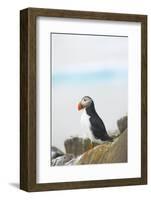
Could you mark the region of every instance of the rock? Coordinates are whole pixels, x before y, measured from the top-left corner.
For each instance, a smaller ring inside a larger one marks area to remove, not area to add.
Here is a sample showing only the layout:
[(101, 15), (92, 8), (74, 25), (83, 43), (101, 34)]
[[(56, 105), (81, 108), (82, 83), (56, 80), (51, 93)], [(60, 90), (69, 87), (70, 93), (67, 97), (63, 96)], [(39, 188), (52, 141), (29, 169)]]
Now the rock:
[(103, 144), (99, 145), (88, 151), (83, 154), (82, 156), (78, 157), (76, 161), (73, 162), (77, 164), (77, 165), (86, 164), (94, 164), (111, 163), (120, 163), (127, 162), (127, 130), (125, 130), (122, 134), (111, 143), (107, 142)]
[(109, 134), (114, 138), (113, 142), (106, 142), (101, 144), (99, 143), (94, 143), (93, 141), (93, 149), (89, 150), (90, 149), (91, 141), (89, 138), (83, 139), (85, 138), (76, 137), (72, 137), (66, 140), (65, 140), (64, 144), (66, 153), (64, 153), (56, 147), (52, 147), (52, 163), (51, 161), (52, 166), (71, 165), (91, 164), (112, 163), (118, 163), (127, 162), (127, 116), (125, 116), (117, 121), (117, 125), (119, 129)]
[(64, 164), (66, 165), (75, 165), (77, 160), (78, 159), (74, 158), (69, 161)]
[(52, 159), (51, 165), (54, 166), (61, 166), (66, 164), (64, 163), (66, 163), (73, 159), (74, 156), (71, 154), (65, 154), (65, 155), (57, 157), (57, 158)]
[(125, 130), (127, 129), (127, 116), (125, 116), (123, 117), (117, 121), (117, 125), (119, 129), (120, 133), (121, 133)]
[(66, 162), (68, 162), (73, 159), (74, 156), (71, 154), (64, 154), (61, 150), (54, 146), (52, 146), (51, 149), (51, 165), (54, 166), (58, 166), (65, 165)]
[(54, 146), (52, 146), (51, 149), (51, 159), (54, 159), (60, 156), (63, 156), (64, 154), (61, 150)]
[(64, 144), (65, 148), (67, 154), (72, 154), (76, 157), (82, 154), (89, 149), (91, 144), (91, 140), (88, 138), (84, 139), (79, 137), (74, 137), (70, 138), (66, 140), (65, 140)]

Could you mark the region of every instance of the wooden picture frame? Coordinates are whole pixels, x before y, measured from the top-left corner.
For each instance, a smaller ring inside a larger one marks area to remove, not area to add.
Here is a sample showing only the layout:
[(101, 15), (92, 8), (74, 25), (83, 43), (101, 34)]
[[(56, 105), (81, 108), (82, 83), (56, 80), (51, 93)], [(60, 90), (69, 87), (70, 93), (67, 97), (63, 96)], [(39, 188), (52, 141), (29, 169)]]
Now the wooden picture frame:
[[(114, 13), (92, 12), (84, 11), (62, 10), (49, 9), (33, 8), (28, 8), (20, 11), (20, 17), (20, 189), (31, 192), (34, 191), (60, 190), (69, 189), (94, 188), (114, 186), (136, 185), (147, 184), (147, 15), (123, 14)], [(102, 180), (95, 180), (83, 181), (69, 182), (47, 183), (36, 183), (36, 18), (40, 16), (49, 17), (55, 17), (75, 19), (82, 19), (111, 21), (130, 22), (141, 22), (141, 177), (131, 178), (118, 179)]]

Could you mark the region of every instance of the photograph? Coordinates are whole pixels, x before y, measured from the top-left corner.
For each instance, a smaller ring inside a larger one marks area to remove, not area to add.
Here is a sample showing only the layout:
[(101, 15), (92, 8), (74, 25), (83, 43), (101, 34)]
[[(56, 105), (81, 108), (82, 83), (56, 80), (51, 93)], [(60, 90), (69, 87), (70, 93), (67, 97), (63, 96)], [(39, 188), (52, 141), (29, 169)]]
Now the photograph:
[(51, 92), (50, 105), (52, 111), (51, 116), (51, 128), (50, 135), (51, 139), (50, 146), (50, 166), (67, 166), (89, 164), (125, 163), (128, 162), (128, 144), (127, 140), (128, 134), (128, 77), (128, 36), (87, 34), (67, 33), (63, 33), (51, 32), (50, 35), (50, 59), (50, 72), (51, 76), (50, 87)]

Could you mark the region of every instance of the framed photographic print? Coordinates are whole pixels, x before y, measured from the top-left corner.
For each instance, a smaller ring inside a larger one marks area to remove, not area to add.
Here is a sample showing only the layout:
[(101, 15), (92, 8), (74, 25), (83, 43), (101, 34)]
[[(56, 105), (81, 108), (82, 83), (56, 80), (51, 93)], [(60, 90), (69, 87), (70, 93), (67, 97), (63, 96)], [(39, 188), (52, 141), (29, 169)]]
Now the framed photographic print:
[(20, 11), (20, 131), (20, 188), (26, 191), (36, 191), (72, 189), (147, 184), (147, 15), (142, 15), (63, 10), (32, 8), (28, 8)]

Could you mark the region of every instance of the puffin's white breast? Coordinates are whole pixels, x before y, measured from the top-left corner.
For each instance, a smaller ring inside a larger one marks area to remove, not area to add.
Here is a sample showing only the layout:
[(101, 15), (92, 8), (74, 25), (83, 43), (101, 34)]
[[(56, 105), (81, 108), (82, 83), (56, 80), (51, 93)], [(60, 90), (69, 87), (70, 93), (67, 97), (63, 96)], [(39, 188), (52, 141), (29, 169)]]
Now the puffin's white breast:
[(82, 114), (81, 117), (81, 124), (84, 138), (85, 137), (91, 139), (91, 141), (99, 143), (102, 143), (100, 139), (96, 139), (93, 135), (92, 131), (91, 131), (90, 116), (87, 114), (85, 109), (84, 109)]
[(84, 109), (82, 114), (81, 117), (81, 124), (86, 127), (89, 128), (90, 128), (90, 121), (89, 120), (90, 116), (87, 114), (85, 109)]
[(90, 138), (91, 140), (92, 136), (91, 129), (90, 130), (91, 125), (89, 120), (90, 116), (87, 114), (85, 109), (84, 109), (82, 114), (81, 117), (81, 125), (83, 129), (83, 133), (85, 136)]

